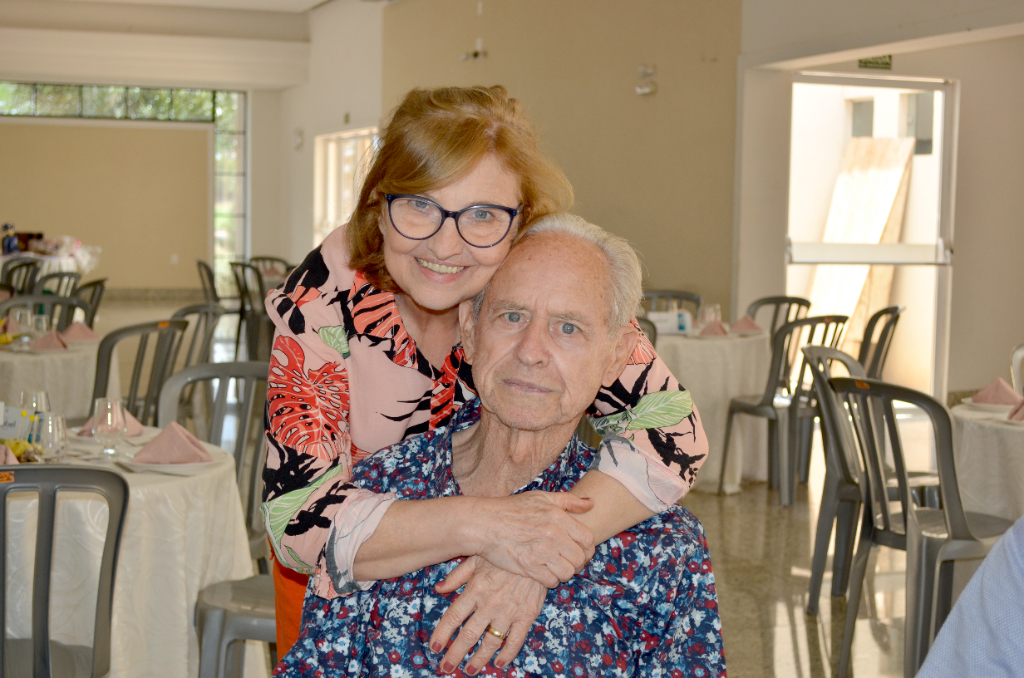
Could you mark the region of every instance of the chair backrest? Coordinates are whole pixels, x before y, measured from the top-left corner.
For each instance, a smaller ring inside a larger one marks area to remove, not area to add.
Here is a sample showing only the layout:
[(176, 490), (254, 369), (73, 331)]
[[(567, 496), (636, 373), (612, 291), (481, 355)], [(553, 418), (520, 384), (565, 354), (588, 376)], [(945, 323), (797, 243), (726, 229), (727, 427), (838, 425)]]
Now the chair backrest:
[(263, 303), (267, 296), (263, 277), (259, 269), (252, 265), (244, 262), (231, 262), (231, 268), (240, 294), (243, 311), (246, 315), (251, 314), (260, 314), (264, 313)]
[(219, 303), (220, 299), (216, 286), (215, 277), (213, 270), (207, 263), (201, 260), (197, 260), (197, 267), (205, 299), (209, 303)]
[[(38, 501), (32, 593), (32, 636), (33, 678), (51, 678), (51, 666), (49, 629), (50, 609), (50, 585), (54, 551), (54, 528), (58, 492), (87, 492), (102, 496), (108, 506), (108, 518), (99, 571), (92, 656), (92, 676), (106, 676), (110, 668), (111, 619), (115, 573), (129, 497), (128, 483), (119, 474), (105, 469), (64, 466), (15, 465), (0, 467), (0, 472), (6, 476), (0, 487), (0, 574), (6, 582), (7, 568), (7, 513), (11, 493), (31, 492), (37, 495)], [(7, 617), (5, 587), (0, 587), (0, 616)], [(0, 668), (5, 666), (5, 644), (0, 637)]]
[(174, 369), (179, 369), (202, 363), (210, 362), (215, 331), (218, 322), (225, 311), (219, 304), (208, 303), (187, 306), (177, 311), (172, 315), (172, 319), (183, 319), (189, 322), (191, 333), (188, 342), (188, 348), (184, 355), (184, 361), (179, 363), (178, 356), (175, 357)]
[[(813, 389), (813, 381), (808, 373), (800, 351), (804, 346), (826, 346), (835, 348), (841, 339), (848, 317), (839, 315), (804, 318), (783, 324), (772, 336), (772, 354), (766, 389), (760, 404), (764, 406), (773, 406), (775, 395), (780, 391), (791, 395), (796, 399), (801, 396), (810, 396)], [(799, 366), (794, 380), (793, 368), (799, 359)]]
[(785, 296), (771, 296), (755, 300), (748, 308), (747, 314), (756, 321), (756, 317), (760, 309), (767, 307), (772, 310), (772, 317), (770, 325), (765, 328), (771, 337), (783, 324), (806, 317), (810, 307), (810, 301), (801, 297)]
[(689, 309), (695, 319), (702, 306), (702, 297), (696, 293), (678, 290), (645, 290), (643, 294), (644, 306), (647, 310), (660, 311), (682, 310), (686, 304), (691, 305)]
[[(163, 428), (178, 419), (182, 392), (192, 386), (193, 395), (208, 392), (194, 386), (204, 381), (212, 387), (212, 382), (216, 381), (216, 391), (212, 393), (212, 406), (206, 431), (197, 426), (197, 435), (214, 445), (221, 447), (225, 437), (225, 422), (231, 426), (234, 443), (233, 453), (236, 465), (236, 478), (241, 496), (246, 500), (246, 525), (257, 528), (260, 522), (259, 509), (263, 494), (259, 486), (262, 473), (263, 448), (265, 437), (262, 433), (261, 416), (269, 370), (269, 362), (203, 363), (186, 368), (167, 379), (160, 393), (158, 411), (158, 426)], [(252, 445), (253, 424), (259, 425)], [(258, 390), (261, 382), (264, 387), (263, 393)], [(233, 411), (234, 417), (228, 417), (229, 409)]]
[(1019, 395), (1024, 395), (1024, 342), (1015, 348), (1011, 355), (1011, 376), (1013, 387)]
[(854, 357), (839, 350), (825, 346), (805, 346), (802, 350), (808, 368), (812, 375), (816, 399), (820, 407), (826, 469), (848, 483), (862, 485), (864, 469), (856, 452), (847, 445), (842, 444), (839, 417), (846, 416), (845, 411), (829, 385), (834, 361), (841, 363), (852, 378), (863, 378), (865, 374), (863, 367)]
[(91, 306), (80, 299), (72, 297), (63, 297), (51, 295), (31, 295), (25, 294), (0, 302), (0, 317), (5, 317), (11, 308), (29, 308), (35, 316), (41, 314), (50, 318), (52, 327), (58, 331), (63, 331), (73, 322), (76, 309), (81, 309), (87, 317), (91, 312)]
[(78, 298), (87, 302), (91, 305), (91, 310), (84, 322), (92, 329), (94, 321), (105, 290), (105, 284), (108, 278), (102, 278), (79, 285), (74, 294)]
[(867, 469), (871, 503), (877, 528), (904, 534), (904, 522), (894, 519), (889, 503), (886, 488), (886, 453), (892, 453), (902, 512), (907, 526), (915, 524), (917, 507), (910, 492), (907, 466), (893, 402), (907, 403), (921, 409), (930, 419), (934, 439), (941, 503), (949, 537), (953, 539), (975, 540), (968, 526), (959, 491), (953, 449), (951, 420), (948, 412), (943, 405), (924, 393), (869, 378), (834, 377), (828, 382), (844, 404), (850, 416), (845, 421), (854, 434), (853, 440), (859, 448), (861, 458)]
[(26, 257), (15, 257), (4, 263), (0, 274), (0, 281), (12, 285), (18, 294), (28, 294), (33, 290), (40, 263), (37, 259)]
[[(173, 362), (188, 324), (186, 320), (174, 319), (140, 324), (115, 330), (104, 336), (99, 345), (93, 398), (106, 397), (114, 349), (118, 343), (131, 337), (139, 338), (128, 394), (124, 399), (124, 408), (145, 425), (152, 425), (156, 421), (157, 403), (160, 390), (173, 368)], [(148, 356), (148, 347), (151, 338), (155, 338), (152, 355)], [(148, 381), (142, 394), (144, 372), (148, 371)]]
[(81, 273), (64, 271), (47, 274), (37, 278), (33, 290), (32, 294), (42, 294), (46, 293), (66, 297), (74, 296), (74, 294), (77, 289)]
[(270, 256), (254, 256), (249, 258), (249, 263), (258, 269), (265, 278), (270, 277), (283, 278), (295, 267), (282, 258)]
[[(870, 317), (866, 326), (859, 352), (858, 359), (866, 370), (866, 376), (875, 379), (881, 379), (885, 363), (897, 323), (905, 307), (898, 305), (888, 307), (880, 310)], [(876, 337), (876, 328), (878, 332)]]
[(653, 322), (651, 322), (647, 317), (640, 316), (635, 319), (645, 335), (646, 335), (652, 346), (656, 346), (657, 338), (657, 329)]

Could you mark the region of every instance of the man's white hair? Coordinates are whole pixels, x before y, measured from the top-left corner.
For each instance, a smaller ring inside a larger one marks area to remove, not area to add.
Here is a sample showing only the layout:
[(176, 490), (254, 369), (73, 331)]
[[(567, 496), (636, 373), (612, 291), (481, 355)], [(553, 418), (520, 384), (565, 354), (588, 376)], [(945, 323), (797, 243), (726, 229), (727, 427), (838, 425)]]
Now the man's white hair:
[(609, 329), (614, 331), (630, 322), (637, 312), (642, 298), (642, 270), (638, 255), (628, 242), (623, 238), (608, 232), (576, 215), (565, 213), (557, 213), (540, 218), (529, 230), (524, 240), (544, 233), (553, 233), (569, 235), (594, 244), (600, 249), (608, 263), (610, 312)]

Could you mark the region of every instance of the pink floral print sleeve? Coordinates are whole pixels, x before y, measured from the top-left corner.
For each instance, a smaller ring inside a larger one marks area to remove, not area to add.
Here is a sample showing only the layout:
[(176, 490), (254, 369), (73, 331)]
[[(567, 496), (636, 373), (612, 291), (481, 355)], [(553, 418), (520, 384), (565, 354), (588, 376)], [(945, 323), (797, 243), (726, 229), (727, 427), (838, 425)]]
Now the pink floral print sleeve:
[[(369, 525), (357, 540), (360, 544), (373, 530), (390, 501), (349, 484), (353, 462), (403, 440), (447, 425), (456, 411), (475, 396), (471, 372), (460, 345), (455, 346), (441, 366), (430, 365), (405, 330), (393, 294), (374, 289), (359, 272), (348, 269), (344, 229), (337, 229), (292, 272), (283, 286), (269, 293), (265, 306), (276, 327), (271, 360), (265, 420), (267, 443), (263, 513), (276, 557), (287, 567), (315, 576), (315, 594), (328, 599), (352, 591), (346, 564), (337, 562), (336, 549), (327, 547), (337, 526)], [(600, 392), (588, 413), (594, 426), (605, 438), (594, 463), (598, 469), (614, 477), (651, 510), (661, 513), (689, 490), (709, 448), (697, 410), (687, 392), (660, 361), (645, 336), (640, 342), (618, 382)]]

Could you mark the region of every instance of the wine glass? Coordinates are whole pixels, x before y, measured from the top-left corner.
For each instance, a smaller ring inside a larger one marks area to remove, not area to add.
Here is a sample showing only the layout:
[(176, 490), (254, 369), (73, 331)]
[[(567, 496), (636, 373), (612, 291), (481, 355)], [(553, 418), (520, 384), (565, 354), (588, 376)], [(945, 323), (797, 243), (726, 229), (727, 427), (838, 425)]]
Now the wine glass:
[(45, 315), (34, 315), (31, 319), (31, 333), (37, 338), (47, 334), (50, 330), (50, 318)]
[(31, 310), (27, 308), (16, 308), (10, 314), (8, 324), (9, 332), (13, 334), (24, 334), (31, 331), (32, 315)]
[(48, 412), (51, 410), (49, 397), (47, 391), (43, 390), (34, 391), (32, 390), (22, 390), (20, 396), (20, 408), (30, 414)]
[(118, 454), (116, 447), (126, 434), (126, 421), (123, 409), (119, 399), (109, 398), (96, 398), (94, 405), (94, 411), (92, 421), (92, 430), (94, 439), (104, 447), (102, 453), (105, 458), (112, 459), (116, 458)]
[(41, 447), (40, 457), (44, 463), (59, 463), (63, 461), (67, 447), (67, 439), (66, 424), (64, 416), (45, 412), (37, 415), (37, 420), (34, 431), (33, 441)]

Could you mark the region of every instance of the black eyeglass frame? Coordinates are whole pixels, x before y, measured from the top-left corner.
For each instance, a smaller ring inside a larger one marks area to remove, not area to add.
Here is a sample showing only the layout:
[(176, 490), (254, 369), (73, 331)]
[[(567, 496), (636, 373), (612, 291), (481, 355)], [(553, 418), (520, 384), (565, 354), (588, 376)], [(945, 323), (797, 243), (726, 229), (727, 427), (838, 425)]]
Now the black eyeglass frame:
[[(412, 240), (424, 240), (428, 239), (440, 231), (448, 217), (454, 220), (456, 229), (461, 239), (469, 245), (476, 248), (483, 249), (493, 247), (501, 243), (507, 236), (510, 231), (516, 216), (521, 214), (524, 206), (522, 203), (516, 208), (493, 204), (484, 204), (472, 205), (457, 211), (450, 211), (445, 209), (436, 202), (424, 196), (413, 194), (384, 194), (388, 207), (388, 215), (394, 229), (402, 236)], [(393, 201), (402, 198), (413, 198), (429, 203), (437, 208), (442, 213), (442, 219), (436, 229), (427, 236), (416, 238), (407, 235), (398, 228), (391, 213)], [(463, 213), (480, 208), (490, 208), (502, 210), (510, 216), (509, 224), (502, 236), (495, 242), (489, 245), (477, 245), (468, 241), (462, 233), (459, 227), (459, 218)]]

